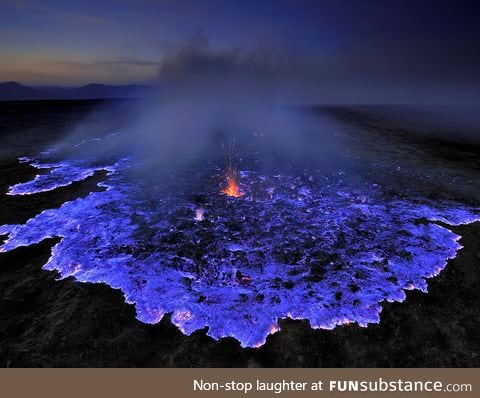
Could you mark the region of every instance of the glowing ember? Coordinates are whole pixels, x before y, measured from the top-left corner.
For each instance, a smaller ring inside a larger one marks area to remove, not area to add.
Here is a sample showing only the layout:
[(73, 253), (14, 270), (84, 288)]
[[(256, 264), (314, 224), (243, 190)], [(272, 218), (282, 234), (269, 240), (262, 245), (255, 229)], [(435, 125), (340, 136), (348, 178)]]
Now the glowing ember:
[(221, 190), (221, 192), (229, 196), (236, 197), (240, 197), (244, 195), (244, 194), (240, 189), (238, 185), (235, 177), (235, 173), (232, 173), (227, 176), (227, 187)]
[(235, 147), (235, 142), (233, 142), (228, 154), (227, 171), (226, 176), (227, 186), (220, 192), (230, 196), (239, 198), (245, 194), (241, 191), (237, 181), (238, 181), (237, 176), (237, 170), (235, 166), (234, 160), (236, 156)]

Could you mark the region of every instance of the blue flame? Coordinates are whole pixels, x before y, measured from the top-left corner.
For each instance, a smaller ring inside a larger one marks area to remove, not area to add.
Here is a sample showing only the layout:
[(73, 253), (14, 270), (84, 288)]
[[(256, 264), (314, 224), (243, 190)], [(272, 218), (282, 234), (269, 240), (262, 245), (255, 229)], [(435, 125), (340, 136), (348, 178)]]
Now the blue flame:
[(266, 337), (279, 329), (279, 318), (308, 319), (313, 328), (331, 329), (338, 325), (355, 322), (362, 326), (379, 322), (382, 301), (404, 301), (406, 288), (427, 291), (426, 279), (437, 275), (461, 247), (458, 241), (460, 237), (444, 226), (464, 224), (480, 220), (479, 211), (451, 202), (430, 202), (386, 197), (379, 186), (372, 184), (355, 185), (344, 172), (328, 176), (304, 175), (264, 175), (251, 171), (241, 172), (241, 185), (246, 194), (243, 198), (229, 198), (215, 191), (200, 205), (185, 197), (160, 190), (153, 197), (146, 195), (140, 183), (129, 177), (128, 172), (134, 160), (124, 159), (112, 164), (93, 167), (79, 161), (48, 162), (44, 160), (24, 159), (37, 168), (51, 170), (28, 182), (11, 186), (8, 195), (25, 195), (51, 190), (86, 178), (99, 170), (107, 171), (108, 180), (100, 185), (106, 189), (66, 203), (59, 208), (46, 210), (22, 224), (0, 226), (0, 234), (9, 236), (0, 248), (1, 253), (37, 243), (47, 238), (60, 237), (43, 269), (59, 271), (61, 278), (73, 277), (80, 282), (104, 283), (123, 292), (126, 302), (135, 305), (138, 320), (147, 323), (158, 323), (166, 313), (172, 313), (172, 321), (185, 335), (208, 326), (208, 335), (216, 339), (228, 336), (234, 337), (245, 347), (256, 347), (265, 343)]

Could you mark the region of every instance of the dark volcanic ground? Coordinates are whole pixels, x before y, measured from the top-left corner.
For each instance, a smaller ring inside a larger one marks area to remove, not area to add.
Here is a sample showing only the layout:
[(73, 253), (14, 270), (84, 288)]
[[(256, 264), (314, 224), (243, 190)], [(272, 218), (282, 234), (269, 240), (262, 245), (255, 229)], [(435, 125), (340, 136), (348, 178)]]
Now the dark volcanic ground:
[[(261, 366), (284, 367), (480, 367), (480, 223), (452, 228), (463, 237), (461, 243), (464, 247), (439, 276), (428, 281), (429, 294), (409, 290), (405, 303), (384, 304), (380, 324), (363, 328), (353, 325), (327, 330), (312, 330), (306, 321), (281, 320), (281, 332), (268, 337), (266, 344), (258, 349), (242, 349), (235, 339), (224, 339), (217, 342), (206, 336), (203, 330), (186, 337), (165, 317), (159, 325), (145, 325), (136, 320), (134, 308), (124, 302), (121, 292), (104, 285), (75, 283), (72, 279), (56, 281), (56, 274), (40, 269), (49, 256), (54, 240), (0, 255), (0, 366), (23, 367), (131, 366), (144, 367), (228, 367)], [(371, 150), (392, 159), (409, 154), (406, 163), (418, 161), (417, 156), (428, 157), (432, 169), (459, 170), (476, 181), (480, 168), (480, 144), (474, 135), (459, 136), (441, 127), (406, 121), (397, 110), (390, 107), (331, 107), (317, 109), (332, 116), (356, 133), (351, 141), (368, 138), (373, 144)], [(16, 157), (37, 153), (48, 142), (64, 134), (100, 104), (91, 101), (51, 102), (0, 103), (0, 188), (4, 193), (10, 184), (29, 180), (36, 172), (28, 166), (18, 164)], [(47, 208), (56, 207), (67, 200), (86, 195), (94, 189), (103, 176), (98, 174), (82, 182), (29, 198), (2, 196), (0, 200), (0, 224), (22, 222)], [(441, 181), (429, 180), (419, 188), (428, 196), (452, 198), (476, 205), (480, 204), (478, 184), (450, 187)], [(398, 176), (396, 189), (402, 190), (406, 182)], [(391, 178), (386, 171), (379, 171), (387, 179)], [(118, 122), (121, 112), (111, 118)], [(108, 131), (111, 126), (106, 124), (101, 127)], [(365, 170), (366, 174), (377, 171)]]

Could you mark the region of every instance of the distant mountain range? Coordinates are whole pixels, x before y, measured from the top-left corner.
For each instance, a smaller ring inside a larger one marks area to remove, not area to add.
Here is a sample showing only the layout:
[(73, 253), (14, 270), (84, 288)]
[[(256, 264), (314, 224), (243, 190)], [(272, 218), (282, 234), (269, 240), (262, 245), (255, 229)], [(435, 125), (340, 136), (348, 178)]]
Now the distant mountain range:
[(151, 87), (142, 85), (119, 85), (119, 86), (100, 84), (90, 84), (80, 87), (43, 86), (37, 87), (26, 86), (14, 81), (0, 83), (0, 101), (19, 100), (63, 99), (90, 99), (113, 98), (125, 98), (138, 97), (144, 95)]

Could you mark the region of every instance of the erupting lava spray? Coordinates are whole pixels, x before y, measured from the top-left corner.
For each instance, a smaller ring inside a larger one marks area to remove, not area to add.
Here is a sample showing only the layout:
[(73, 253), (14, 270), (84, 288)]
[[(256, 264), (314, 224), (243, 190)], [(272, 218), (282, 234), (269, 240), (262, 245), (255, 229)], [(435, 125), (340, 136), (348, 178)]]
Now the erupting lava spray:
[(230, 149), (227, 157), (226, 172), (226, 178), (227, 186), (220, 191), (229, 196), (236, 197), (240, 197), (244, 195), (239, 186), (238, 183), (237, 169), (234, 162), (235, 154), (235, 140)]
[(239, 197), (243, 196), (244, 194), (240, 189), (237, 182), (237, 173), (235, 168), (230, 168), (232, 169), (228, 169), (226, 177), (227, 182), (227, 186), (225, 188), (221, 190), (221, 192), (228, 195), (228, 196)]

